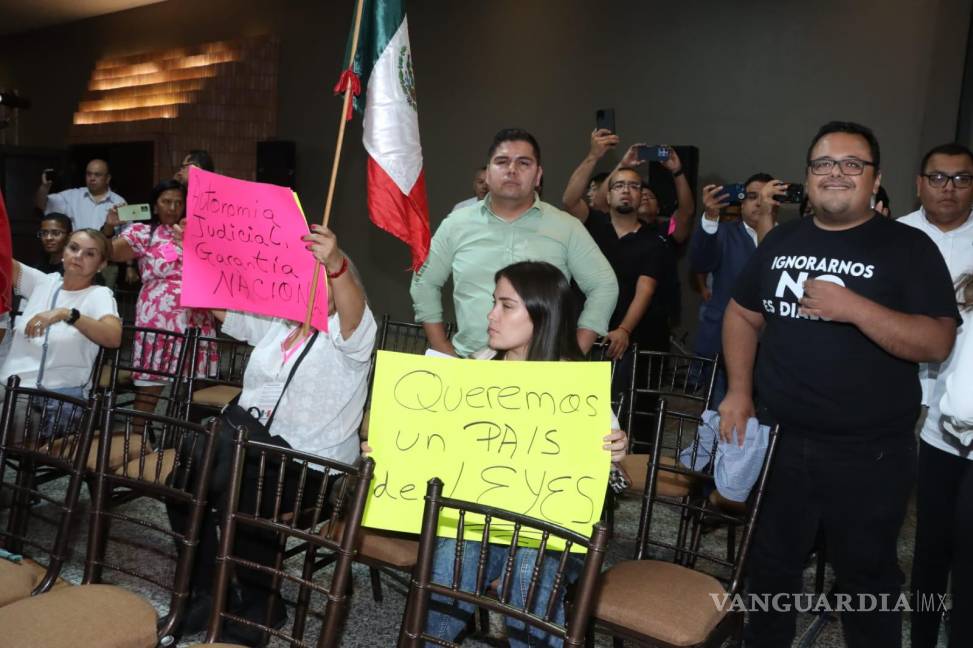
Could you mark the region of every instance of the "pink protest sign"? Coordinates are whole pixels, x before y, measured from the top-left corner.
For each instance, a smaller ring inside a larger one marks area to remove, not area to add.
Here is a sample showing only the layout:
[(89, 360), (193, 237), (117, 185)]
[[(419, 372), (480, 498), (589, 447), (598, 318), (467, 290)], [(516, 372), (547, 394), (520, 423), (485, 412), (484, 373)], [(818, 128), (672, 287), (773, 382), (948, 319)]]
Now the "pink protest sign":
[[(309, 232), (306, 221), (293, 193), (288, 188), (234, 179), (192, 167), (190, 171), (186, 213), (187, 221), (183, 243), (184, 249), (181, 306), (238, 310), (303, 322), (316, 261), (301, 238)], [(328, 308), (327, 281), (321, 268), (311, 323), (317, 329), (326, 331)]]

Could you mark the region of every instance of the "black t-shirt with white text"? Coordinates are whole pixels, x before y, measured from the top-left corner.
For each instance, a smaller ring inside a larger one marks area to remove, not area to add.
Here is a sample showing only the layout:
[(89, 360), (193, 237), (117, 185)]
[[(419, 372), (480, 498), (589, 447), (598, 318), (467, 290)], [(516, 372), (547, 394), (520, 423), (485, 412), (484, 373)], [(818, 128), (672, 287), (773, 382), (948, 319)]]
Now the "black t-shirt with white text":
[(813, 279), (832, 281), (897, 312), (960, 319), (948, 267), (934, 243), (921, 231), (885, 218), (874, 217), (859, 226), (838, 232), (821, 229), (809, 218), (780, 225), (768, 234), (737, 279), (733, 299), (744, 308), (761, 313), (765, 320), (756, 363), (755, 385), (760, 401), (783, 426), (814, 436), (841, 436), (856, 439), (867, 439), (912, 432), (919, 411), (921, 396), (917, 363), (892, 356), (851, 324), (826, 321), (799, 314), (804, 280)]

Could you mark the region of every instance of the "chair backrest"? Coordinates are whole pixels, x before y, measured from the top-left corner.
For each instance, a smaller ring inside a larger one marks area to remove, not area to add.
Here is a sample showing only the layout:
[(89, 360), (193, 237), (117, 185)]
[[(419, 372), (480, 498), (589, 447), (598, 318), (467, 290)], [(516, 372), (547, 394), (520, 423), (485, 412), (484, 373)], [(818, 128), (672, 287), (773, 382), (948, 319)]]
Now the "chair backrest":
[(139, 289), (120, 288), (116, 286), (114, 293), (120, 318), (124, 324), (134, 324), (135, 320), (138, 298), (140, 291)]
[(678, 411), (683, 414), (697, 417), (710, 405), (719, 357), (714, 358), (649, 350), (638, 350), (630, 369), (632, 373), (630, 382), (631, 390), (625, 399), (625, 413), (620, 417), (623, 425), (630, 433), (636, 427), (654, 429), (656, 404), (660, 396), (670, 399), (670, 411)]
[[(205, 375), (197, 375), (198, 372), (193, 370), (187, 371), (187, 391), (191, 399), (199, 390), (220, 385), (242, 389), (244, 374), (254, 347), (248, 343), (225, 336), (207, 336), (199, 335), (196, 340), (197, 356), (216, 357), (216, 362), (207, 362)], [(223, 406), (208, 408), (218, 412)], [(206, 406), (194, 401), (193, 406)], [(194, 415), (190, 420), (198, 420)]]
[[(38, 594), (51, 588), (69, 554), (68, 544), (70, 524), (76, 512), (94, 425), (93, 412), (100, 397), (95, 395), (92, 408), (88, 402), (51, 392), (19, 386), (20, 378), (14, 375), (8, 381), (3, 404), (2, 427), (0, 434), (0, 498), (9, 493), (9, 509), (4, 513), (7, 518), (5, 525), (0, 525), (0, 546), (13, 553), (26, 554), (46, 566), (46, 574), (31, 593)], [(44, 471), (59, 477), (67, 475), (67, 484), (58, 483), (52, 487), (44, 487), (53, 480), (41, 478)], [(55, 530), (39, 531), (35, 521)]]
[[(732, 596), (738, 591), (755, 520), (758, 514), (768, 472), (775, 453), (778, 433), (776, 428), (771, 431), (759, 474), (745, 506), (735, 509), (710, 505), (707, 496), (714, 486), (713, 478), (717, 441), (697, 433), (697, 419), (668, 411), (665, 399), (659, 402), (654, 442), (659, 451), (654, 451), (649, 460), (636, 541), (636, 559), (664, 560), (705, 572), (723, 582)], [(674, 497), (660, 485), (663, 480), (687, 485), (688, 495)], [(724, 533), (741, 533), (741, 541), (729, 543), (719, 541)], [(722, 527), (721, 531), (708, 534), (705, 542), (702, 534), (704, 521), (712, 526)], [(728, 547), (735, 547), (729, 556)]]
[[(374, 468), (374, 460), (366, 459), (355, 466), (276, 445), (248, 440), (244, 429), (237, 431), (218, 562), (218, 581), (214, 594), (214, 607), (207, 636), (207, 642), (216, 641), (222, 620), (228, 620), (263, 629), (269, 634), (291, 640), (291, 645), (312, 645), (304, 642), (306, 606), (313, 592), (323, 596), (325, 605), (317, 647), (338, 646), (340, 638), (341, 624), (347, 612), (352, 563), (361, 528), (361, 522)], [(290, 634), (239, 617), (226, 610), (226, 596), (232, 574), (255, 569), (272, 578), (272, 589), (278, 590), (282, 582), (289, 581), (298, 587), (298, 611)], [(274, 565), (255, 567), (253, 561), (236, 553), (235, 538), (242, 529), (259, 529), (277, 534), (279, 551)], [(289, 539), (303, 544), (304, 563), (300, 576), (291, 574), (284, 568), (283, 553)], [(319, 551), (332, 552), (336, 557), (330, 585), (326, 587), (312, 579)]]
[[(431, 637), (424, 631), (431, 593), (472, 604), (519, 620), (546, 633), (563, 639), (566, 646), (582, 646), (594, 601), (594, 588), (603, 561), (609, 534), (601, 523), (594, 525), (590, 538), (556, 525), (502, 509), (442, 496), (443, 482), (434, 477), (427, 485), (417, 565), (411, 582), (405, 614), (400, 632), (399, 646), (420, 646), (430, 639), (441, 645), (457, 645), (439, 638)], [(477, 574), (472, 591), (463, 588), (461, 569), (454, 568), (452, 581), (449, 585), (432, 582), (432, 572), (440, 514), (443, 508), (456, 509), (459, 514), (456, 532), (454, 566), (463, 564), (467, 512), (483, 515)], [(489, 584), (485, 570), (491, 527), (510, 530), (512, 541), (499, 582), (503, 584), (496, 597), (488, 595)], [(583, 569), (575, 587), (574, 598), (564, 626), (555, 621), (555, 608), (562, 592), (568, 586), (567, 575), (570, 548), (574, 545), (587, 548)], [(511, 601), (512, 573), (517, 562), (517, 552), (536, 551), (533, 570), (522, 607)], [(538, 600), (541, 579), (552, 575), (541, 567), (547, 557), (555, 557), (557, 564), (548, 600)], [(518, 547), (518, 538), (539, 537), (537, 548)], [(565, 541), (565, 550), (559, 553), (548, 548), (551, 537)], [(543, 605), (544, 614), (537, 614), (538, 605)]]
[[(629, 371), (627, 376), (621, 377), (621, 381), (616, 380), (616, 372), (624, 370), (623, 363), (618, 360), (614, 360), (608, 357), (609, 344), (604, 338), (595, 342), (587, 355), (589, 361), (607, 361), (611, 363), (611, 371), (612, 387), (611, 400), (612, 408), (623, 427), (627, 421), (628, 404), (635, 386), (634, 382), (635, 376), (634, 372)], [(631, 344), (629, 348), (630, 352), (637, 355), (638, 351), (638, 344)], [(620, 381), (623, 387), (620, 391), (616, 392), (615, 387)]]
[[(377, 349), (422, 355), (428, 347), (428, 342), (423, 325), (418, 323), (394, 321), (386, 314), (382, 319)], [(452, 323), (445, 323), (446, 338), (450, 336), (452, 329)]]
[(111, 368), (108, 390), (114, 394), (116, 399), (123, 392), (129, 390), (133, 379), (145, 380), (160, 383), (168, 387), (168, 393), (159, 397), (164, 401), (164, 415), (176, 418), (188, 418), (190, 393), (187, 375), (197, 356), (198, 338), (198, 329), (190, 328), (185, 333), (181, 333), (152, 328), (124, 325), (121, 347), (108, 354)]
[[(169, 613), (160, 623), (159, 638), (166, 638), (180, 624), (189, 593), (191, 572), (203, 517), (214, 454), (217, 421), (205, 427), (179, 419), (114, 406), (113, 393), (109, 395), (99, 442), (84, 579), (85, 583), (99, 583), (107, 570), (149, 583), (170, 594)], [(115, 506), (115, 496), (120, 492), (129, 493), (126, 499), (150, 498), (170, 506), (185, 507), (187, 522), (183, 528), (174, 528), (159, 506), (151, 506), (151, 502), (140, 502), (138, 506)], [(174, 560), (175, 566), (171, 574), (159, 574), (158, 561), (146, 561), (141, 558), (142, 551), (160, 554)], [(112, 443), (125, 445), (125, 456), (135, 457), (120, 467), (113, 466), (110, 457)], [(140, 433), (142, 421), (148, 421), (156, 432), (156, 446), (152, 445), (147, 436)], [(178, 549), (175, 556), (159, 548), (169, 546), (173, 541)], [(125, 533), (133, 529), (141, 529), (139, 534)]]

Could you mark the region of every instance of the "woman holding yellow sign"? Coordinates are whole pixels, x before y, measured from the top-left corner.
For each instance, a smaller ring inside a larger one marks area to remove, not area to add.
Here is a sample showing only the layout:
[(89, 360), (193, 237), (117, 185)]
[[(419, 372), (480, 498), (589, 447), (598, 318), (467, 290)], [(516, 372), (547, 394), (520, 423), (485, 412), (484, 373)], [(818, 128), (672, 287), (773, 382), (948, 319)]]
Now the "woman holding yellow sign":
[[(471, 358), (485, 360), (554, 361), (584, 360), (577, 341), (577, 312), (569, 283), (559, 269), (549, 263), (528, 261), (513, 264), (498, 271), (495, 276), (494, 305), (488, 316), (488, 346), (473, 354)], [(425, 632), (440, 639), (453, 640), (464, 629), (473, 610), (472, 605), (432, 595), (433, 602), (428, 613)], [(554, 622), (564, 623), (564, 582), (555, 589), (554, 575), (561, 557), (560, 552), (548, 551), (541, 562), (539, 588), (533, 600), (532, 611), (543, 615), (551, 598), (555, 597)], [(512, 605), (524, 607), (526, 593), (538, 559), (538, 550), (520, 546), (515, 553), (511, 585)], [(456, 539), (442, 537), (437, 539), (432, 576), (434, 583), (452, 584), (456, 552)], [(537, 629), (526, 630), (522, 621), (507, 618), (508, 639), (511, 646), (560, 646), (561, 642)], [(460, 589), (472, 590), (479, 567), (480, 542), (467, 540), (464, 548), (460, 580)], [(492, 543), (487, 554), (485, 582), (494, 582), (502, 578), (510, 547)], [(626, 455), (627, 437), (613, 419), (613, 429), (603, 439), (603, 448), (617, 463)], [(368, 444), (363, 444), (363, 451), (372, 451)]]

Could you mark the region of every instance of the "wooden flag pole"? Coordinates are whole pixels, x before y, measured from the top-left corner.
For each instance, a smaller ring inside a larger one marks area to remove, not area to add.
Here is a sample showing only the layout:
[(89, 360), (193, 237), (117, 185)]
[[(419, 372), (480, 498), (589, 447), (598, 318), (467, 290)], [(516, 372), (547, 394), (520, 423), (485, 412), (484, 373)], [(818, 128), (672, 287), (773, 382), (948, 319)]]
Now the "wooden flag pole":
[[(327, 227), (330, 220), (334, 194), (345, 132), (348, 112), (353, 98), (352, 84), (348, 83), (345, 89), (342, 108), (340, 115), (335, 153), (322, 221), (322, 225)], [(322, 263), (316, 263), (313, 275), (306, 314), (302, 327), (301, 340), (310, 332), (312, 316)], [(358, 45), (363, 9), (364, 0), (357, 0), (349, 58), (349, 66), (353, 67)]]

